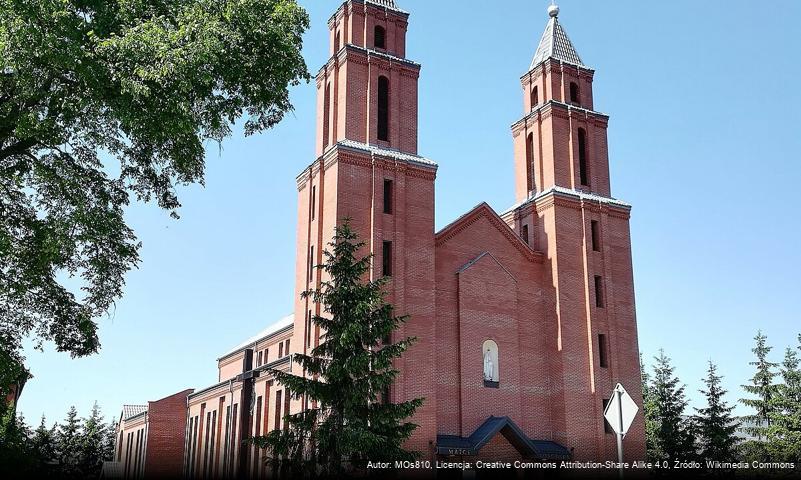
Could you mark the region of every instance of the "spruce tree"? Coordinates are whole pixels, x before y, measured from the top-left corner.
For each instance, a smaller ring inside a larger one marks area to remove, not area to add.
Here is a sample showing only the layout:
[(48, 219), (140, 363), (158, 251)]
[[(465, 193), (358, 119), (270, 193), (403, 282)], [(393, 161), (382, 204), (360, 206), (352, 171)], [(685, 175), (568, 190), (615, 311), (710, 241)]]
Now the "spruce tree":
[(680, 384), (678, 377), (674, 373), (674, 368), (671, 364), (670, 358), (660, 349), (659, 356), (655, 357), (654, 374), (651, 392), (654, 404), (654, 410), (653, 415), (655, 424), (654, 441), (655, 445), (653, 457), (657, 461), (687, 460), (694, 456), (694, 440), (692, 430), (692, 422), (687, 420), (683, 415), (688, 403), (685, 396), (685, 386)]
[(103, 443), (103, 452), (102, 461), (114, 461), (115, 449), (117, 438), (117, 431), (118, 423), (115, 418), (106, 428), (105, 437)]
[(704, 460), (725, 462), (735, 460), (736, 448), (738, 440), (735, 434), (739, 426), (738, 422), (733, 418), (732, 413), (734, 406), (729, 406), (724, 398), (727, 392), (722, 387), (721, 383), (722, 377), (717, 374), (717, 366), (710, 361), (708, 366), (707, 375), (704, 381), (707, 389), (699, 391), (706, 397), (706, 408), (696, 408), (697, 413), (695, 420), (701, 456)]
[(765, 437), (770, 426), (772, 406), (771, 401), (776, 389), (774, 382), (776, 374), (774, 370), (777, 364), (769, 361), (767, 357), (772, 349), (767, 343), (767, 338), (760, 330), (754, 338), (756, 344), (752, 351), (756, 355), (756, 360), (748, 363), (757, 369), (750, 383), (741, 387), (748, 393), (757, 398), (745, 398), (740, 401), (754, 410), (754, 414), (746, 417), (749, 425), (742, 429), (750, 434), (755, 436), (761, 441)]
[[(767, 447), (772, 460), (801, 463), (801, 372), (797, 353), (792, 348), (787, 348), (781, 368), (782, 383), (777, 386), (771, 401), (771, 407), (769, 415), (769, 426), (767, 430)], [(801, 335), (799, 335), (799, 349), (801, 349)]]
[(86, 477), (96, 478), (99, 474), (105, 454), (104, 447), (107, 426), (103, 421), (103, 417), (97, 404), (95, 402), (88, 418), (82, 419), (82, 426), (81, 430), (79, 460), (81, 473)]
[(51, 471), (52, 465), (56, 460), (57, 453), (56, 424), (49, 428), (46, 426), (46, 419), (44, 415), (41, 418), (40, 424), (34, 431), (31, 441), (32, 452), (36, 459), (38, 466), (39, 473), (44, 476)]
[(56, 454), (61, 475), (67, 478), (76, 478), (81, 476), (80, 468), (81, 464), (81, 423), (75, 406), (71, 406), (63, 423), (59, 425), (56, 437), (57, 441)]
[(657, 406), (654, 399), (652, 382), (645, 365), (641, 353), (640, 355), (641, 377), (643, 400), (643, 413), (645, 421), (646, 445), (646, 450), (648, 461), (655, 461), (663, 457), (658, 440), (658, 430), (659, 424), (657, 414)]
[(267, 436), (255, 440), (256, 444), (267, 449), (273, 466), (281, 473), (294, 476), (336, 476), (364, 469), (368, 461), (412, 460), (419, 454), (404, 450), (402, 445), (417, 426), (407, 420), (422, 403), (421, 399), (392, 404), (385, 395), (398, 374), (393, 364), (413, 342), (414, 338), (407, 338), (391, 343), (391, 334), (408, 318), (394, 315), (393, 306), (385, 302), (385, 286), (387, 279), (368, 280), (373, 255), (358, 256), (363, 244), (346, 219), (336, 230), (334, 238), (324, 253), (325, 263), (316, 267), (324, 272), (321, 288), (304, 292), (303, 296), (324, 307), (324, 315), (313, 317), (312, 321), (325, 332), (319, 345), (307, 355), (295, 354), (295, 360), (306, 374), (301, 376), (274, 370), (272, 374), (294, 397), (303, 399), (307, 407), (303, 412), (285, 417), (287, 429), (271, 431)]

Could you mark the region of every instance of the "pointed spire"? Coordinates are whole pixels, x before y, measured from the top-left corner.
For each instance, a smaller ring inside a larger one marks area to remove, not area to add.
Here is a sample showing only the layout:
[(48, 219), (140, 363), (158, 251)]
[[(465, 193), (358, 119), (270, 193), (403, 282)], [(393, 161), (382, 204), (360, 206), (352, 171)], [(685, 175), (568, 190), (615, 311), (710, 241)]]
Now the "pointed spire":
[(543, 34), (531, 64), (530, 69), (532, 69), (547, 59), (551, 58), (576, 65), (584, 66), (582, 61), (566, 33), (558, 21), (559, 7), (552, 2), (548, 9), (550, 19)]

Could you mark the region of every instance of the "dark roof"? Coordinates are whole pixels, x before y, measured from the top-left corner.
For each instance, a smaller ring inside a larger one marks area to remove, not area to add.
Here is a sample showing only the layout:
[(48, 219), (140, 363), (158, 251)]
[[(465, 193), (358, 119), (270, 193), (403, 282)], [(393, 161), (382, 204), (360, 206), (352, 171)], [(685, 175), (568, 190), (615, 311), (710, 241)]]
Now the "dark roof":
[(551, 58), (575, 65), (584, 66), (582, 61), (575, 48), (561, 25), (555, 16), (550, 19), (542, 36), (536, 52), (534, 56), (529, 69), (534, 69), (535, 67), (549, 58)]
[(541, 459), (569, 459), (571, 455), (567, 448), (555, 442), (546, 440), (530, 440), (521, 429), (507, 416), (499, 417), (491, 416), (467, 438), (451, 435), (437, 435), (437, 453), (448, 455), (477, 455), (481, 448), (494, 438), (499, 432), (525, 457)]

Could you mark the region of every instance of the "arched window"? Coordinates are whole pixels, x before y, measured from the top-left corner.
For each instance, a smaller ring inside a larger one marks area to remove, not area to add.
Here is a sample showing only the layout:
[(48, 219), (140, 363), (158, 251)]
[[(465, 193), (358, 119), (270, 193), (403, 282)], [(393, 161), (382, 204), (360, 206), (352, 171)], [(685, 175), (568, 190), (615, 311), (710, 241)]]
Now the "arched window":
[(340, 33), (338, 30), (335, 37), (335, 55), (341, 48), (341, 38)]
[(385, 29), (381, 26), (376, 25), (374, 31), (374, 44), (375, 48), (386, 49), (386, 33)]
[(499, 384), (499, 366), (498, 345), (492, 340), (487, 340), (483, 342), (482, 349), (482, 367), (484, 386), (492, 388), (498, 388)]
[(570, 102), (574, 104), (579, 105), (580, 103), (580, 95), (579, 86), (575, 82), (571, 82), (570, 85)]
[(589, 185), (588, 176), (587, 151), (586, 138), (586, 131), (582, 128), (578, 128), (578, 149), (579, 171), (580, 181), (581, 185), (585, 186)]
[(377, 113), (378, 117), (377, 122), (377, 136), (379, 140), (385, 141), (389, 141), (389, 81), (387, 77), (383, 76), (379, 76), (378, 81), (378, 96)]
[(531, 99), (530, 97), (531, 103), (531, 108), (534, 109), (539, 103), (538, 91), (538, 87), (536, 86), (532, 88), (531, 95)]
[(527, 180), (527, 192), (529, 193), (534, 190), (533, 172), (534, 138), (533, 133), (529, 133), (527, 137), (526, 144), (526, 160), (527, 164), (526, 168)]

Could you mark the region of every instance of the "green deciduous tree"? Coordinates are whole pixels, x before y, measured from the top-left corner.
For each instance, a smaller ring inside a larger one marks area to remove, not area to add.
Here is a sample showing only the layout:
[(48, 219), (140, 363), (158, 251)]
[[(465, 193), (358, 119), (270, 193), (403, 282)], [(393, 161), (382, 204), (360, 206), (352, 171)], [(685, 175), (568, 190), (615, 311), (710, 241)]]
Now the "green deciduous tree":
[(685, 419), (683, 415), (688, 403), (685, 394), (685, 386), (681, 385), (669, 358), (661, 349), (655, 360), (653, 377), (650, 394), (653, 402), (653, 410), (650, 414), (654, 423), (653, 430), (653, 451), (648, 455), (657, 461), (687, 460), (694, 457), (695, 453), (694, 441), (691, 422)]
[(729, 406), (724, 398), (727, 392), (722, 387), (721, 383), (722, 377), (717, 374), (717, 366), (710, 361), (708, 366), (707, 375), (704, 381), (706, 389), (700, 391), (706, 399), (706, 406), (702, 408), (696, 408), (697, 414), (695, 418), (696, 433), (700, 449), (701, 458), (705, 460), (727, 462), (736, 460), (736, 448), (738, 441), (736, 434), (739, 424), (732, 416), (733, 406)]
[[(781, 367), (782, 384), (777, 385), (773, 396), (770, 401), (769, 426), (766, 431), (767, 441), (767, 449), (772, 460), (801, 463), (801, 371), (797, 352), (791, 348), (787, 348)], [(797, 348), (801, 349), (801, 335), (798, 336), (799, 344)]]
[[(276, 124), (291, 107), (288, 86), (310, 78), (301, 54), (302, 35), (308, 27), (307, 13), (292, 0), (0, 0), (0, 341), (5, 361), (21, 362), (7, 353), (17, 351), (25, 337), (54, 342), (57, 349), (78, 356), (95, 353), (99, 347), (95, 318), (106, 313), (123, 292), (124, 274), (139, 263), (137, 239), (122, 214), (132, 195), (143, 201), (153, 200), (174, 215), (179, 205), (176, 186), (204, 181), (204, 141), (221, 141), (230, 135), (235, 121), (245, 116), (244, 134), (253, 134)], [(81, 294), (63, 284), (66, 277), (75, 277)]]
[(756, 397), (740, 399), (742, 403), (754, 410), (754, 414), (746, 417), (748, 424), (744, 429), (747, 433), (755, 436), (760, 440), (764, 439), (771, 422), (772, 400), (776, 390), (774, 379), (777, 374), (775, 370), (777, 364), (769, 361), (767, 357), (772, 349), (767, 343), (767, 337), (760, 330), (754, 338), (756, 343), (752, 351), (756, 355), (756, 360), (748, 363), (756, 367), (756, 371), (751, 379), (751, 383), (741, 386), (746, 392)]
[(365, 467), (367, 461), (387, 461), (413, 459), (417, 453), (404, 450), (402, 445), (417, 426), (405, 420), (422, 404), (422, 399), (393, 404), (386, 395), (397, 374), (392, 364), (413, 342), (412, 337), (390, 342), (391, 335), (407, 318), (394, 315), (393, 307), (384, 300), (386, 279), (367, 280), (373, 256), (358, 257), (358, 252), (363, 246), (347, 220), (336, 231), (334, 239), (325, 252), (326, 263), (317, 267), (328, 277), (319, 290), (306, 291), (303, 296), (324, 307), (325, 316), (314, 316), (313, 321), (325, 333), (320, 344), (307, 355), (296, 355), (295, 359), (305, 373), (303, 377), (280, 371), (272, 371), (278, 382), (286, 387), (295, 398), (301, 398), (311, 406), (300, 413), (286, 417), (288, 429), (274, 431), (255, 442), (268, 450), (273, 466), (293, 475), (335, 475)]

